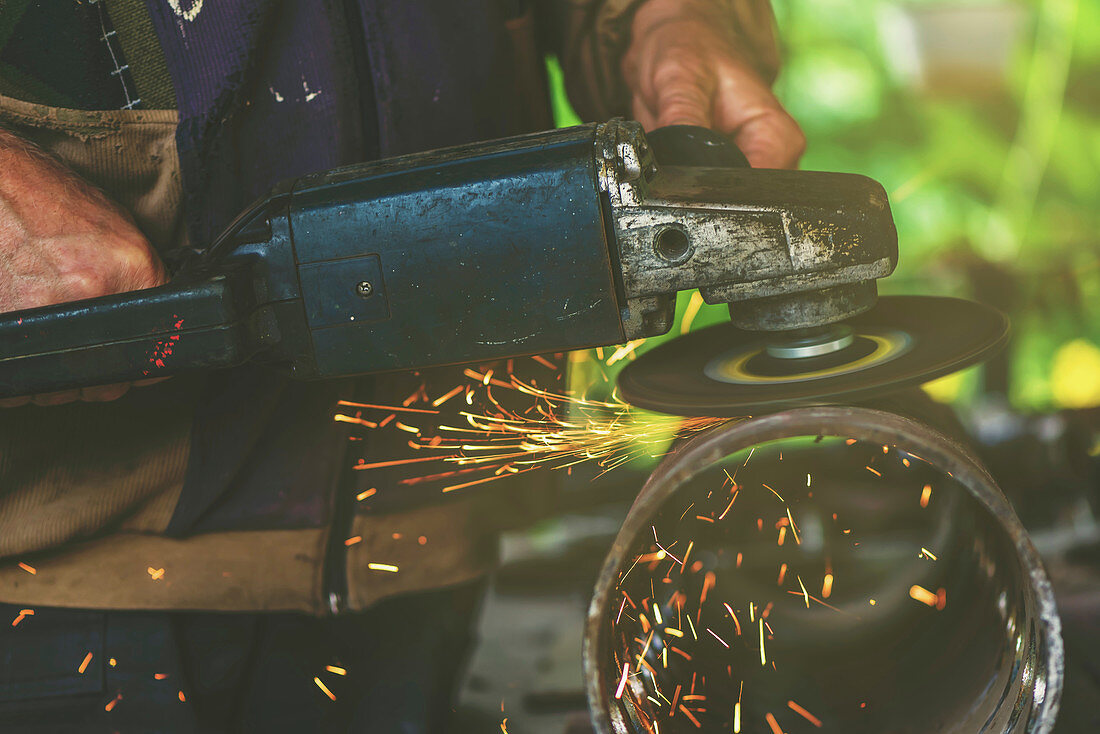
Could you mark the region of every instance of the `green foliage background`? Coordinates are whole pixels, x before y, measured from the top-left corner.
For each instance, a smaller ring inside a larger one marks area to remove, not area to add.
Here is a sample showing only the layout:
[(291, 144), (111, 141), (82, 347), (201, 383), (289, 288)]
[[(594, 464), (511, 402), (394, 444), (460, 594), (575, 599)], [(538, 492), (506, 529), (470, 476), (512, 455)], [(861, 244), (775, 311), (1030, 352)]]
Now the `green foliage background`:
[[(983, 298), (1009, 311), (1015, 331), (1010, 350), (1011, 400), (1023, 410), (1100, 404), (1100, 241), (1100, 44), (1100, 3), (1093, 0), (1031, 0), (1027, 2), (894, 2), (887, 0), (773, 0), (786, 63), (775, 86), (777, 96), (802, 126), (809, 142), (802, 168), (863, 173), (880, 181), (889, 193), (902, 247), (898, 272), (880, 285), (883, 293), (934, 293)], [(1001, 64), (956, 62), (938, 75), (921, 79), (905, 72), (906, 49), (895, 28), (962, 5), (986, 12), (926, 35), (926, 58), (934, 60), (953, 39), (974, 37), (978, 49), (992, 37), (1008, 49)], [(946, 399), (967, 400), (982, 388), (979, 373), (939, 384), (935, 393)], [(558, 124), (576, 123), (558, 82), (553, 95)], [(723, 319), (722, 307), (703, 307), (695, 327)], [(985, 286), (976, 288), (974, 273), (984, 273)], [(551, 59), (551, 78), (560, 82), (560, 73)]]

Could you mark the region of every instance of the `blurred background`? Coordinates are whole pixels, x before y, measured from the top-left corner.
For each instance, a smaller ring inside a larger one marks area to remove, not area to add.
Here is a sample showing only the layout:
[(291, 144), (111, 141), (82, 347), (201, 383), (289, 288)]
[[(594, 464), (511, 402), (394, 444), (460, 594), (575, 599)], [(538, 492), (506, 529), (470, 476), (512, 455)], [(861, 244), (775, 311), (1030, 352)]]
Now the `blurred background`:
[[(989, 363), (924, 386), (925, 392), (954, 411), (1034, 538), (1055, 581), (1071, 657), (1059, 734), (1100, 730), (1100, 524), (1100, 237), (1100, 3), (1095, 0), (921, 0), (773, 0), (785, 62), (776, 86), (779, 98), (801, 125), (809, 141), (802, 168), (865, 174), (880, 181), (889, 193), (900, 242), (900, 264), (894, 276), (880, 282), (880, 292), (952, 295), (982, 300), (1009, 313), (1014, 329), (1008, 349)], [(475, 655), (456, 720), (456, 731), (495, 730), (506, 715), (510, 732), (588, 732), (579, 670), (581, 627), (593, 580), (630, 501), (655, 461), (595, 482), (573, 475), (551, 513), (535, 524), (505, 534), (503, 561), (483, 614), (483, 642)], [(651, 339), (626, 351), (606, 350), (573, 356), (571, 387), (599, 393), (624, 363), (664, 339)], [(704, 306), (697, 294), (682, 294), (674, 333), (727, 320), (724, 307)], [(556, 122), (562, 127), (579, 123), (564, 94), (558, 62), (547, 58)]]

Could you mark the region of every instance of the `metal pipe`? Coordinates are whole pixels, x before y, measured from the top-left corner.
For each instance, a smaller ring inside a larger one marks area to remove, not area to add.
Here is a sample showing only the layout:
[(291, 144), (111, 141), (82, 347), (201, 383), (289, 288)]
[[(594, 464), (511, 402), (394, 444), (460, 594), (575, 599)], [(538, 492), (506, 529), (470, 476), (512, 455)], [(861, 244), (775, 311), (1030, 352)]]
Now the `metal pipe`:
[(727, 424), (693, 438), (664, 459), (637, 497), (605, 561), (590, 605), (584, 644), (584, 665), (589, 705), (598, 734), (713, 732), (990, 732), (1043, 734), (1053, 727), (1062, 685), (1063, 649), (1053, 590), (1022, 524), (988, 472), (965, 447), (920, 422), (878, 410), (840, 406), (803, 408)]

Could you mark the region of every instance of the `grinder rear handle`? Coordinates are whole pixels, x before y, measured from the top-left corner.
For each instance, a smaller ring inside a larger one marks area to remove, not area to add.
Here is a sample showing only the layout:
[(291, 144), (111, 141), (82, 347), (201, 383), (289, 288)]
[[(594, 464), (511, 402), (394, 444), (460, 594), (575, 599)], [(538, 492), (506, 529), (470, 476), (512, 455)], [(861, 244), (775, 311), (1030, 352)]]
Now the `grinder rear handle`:
[[(636, 124), (617, 121), (414, 155), (315, 174), (282, 185), (241, 215), (193, 266), (161, 287), (0, 315), (0, 398), (240, 365), (248, 360), (280, 365), (297, 378), (319, 378), (478, 361), (612, 344), (667, 330), (666, 319), (651, 314), (670, 314), (676, 291), (697, 283), (666, 283), (666, 293), (640, 293), (623, 244), (622, 217), (632, 192), (636, 199), (662, 180), (647, 145), (657, 148), (662, 171), (675, 172), (672, 162), (718, 166), (744, 163), (733, 145), (704, 129), (656, 131), (647, 143)], [(784, 220), (773, 206), (748, 205), (743, 216)], [(683, 203), (657, 201), (657, 208), (674, 214), (699, 194), (688, 190)], [(816, 186), (823, 191), (836, 185), (822, 180)]]

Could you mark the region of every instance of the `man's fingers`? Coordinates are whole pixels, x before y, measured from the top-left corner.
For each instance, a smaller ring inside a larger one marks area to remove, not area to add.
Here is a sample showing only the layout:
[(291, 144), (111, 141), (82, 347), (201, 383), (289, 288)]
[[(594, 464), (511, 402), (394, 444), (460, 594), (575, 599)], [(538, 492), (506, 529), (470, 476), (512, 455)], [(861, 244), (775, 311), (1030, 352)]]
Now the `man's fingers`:
[(715, 106), (715, 127), (720, 131), (732, 136), (753, 167), (766, 168), (795, 168), (805, 148), (805, 137), (795, 120), (787, 113), (768, 87), (751, 68), (738, 61), (732, 61), (721, 66), (718, 72), (720, 81)]
[(695, 59), (672, 57), (658, 65), (653, 74), (654, 104), (657, 114), (656, 127), (672, 125), (694, 125), (710, 127), (712, 103), (716, 85), (712, 75)]
[(805, 137), (796, 122), (783, 109), (767, 110), (762, 114), (743, 123), (740, 128), (733, 131), (734, 140), (754, 168), (790, 169), (796, 167), (806, 145)]

